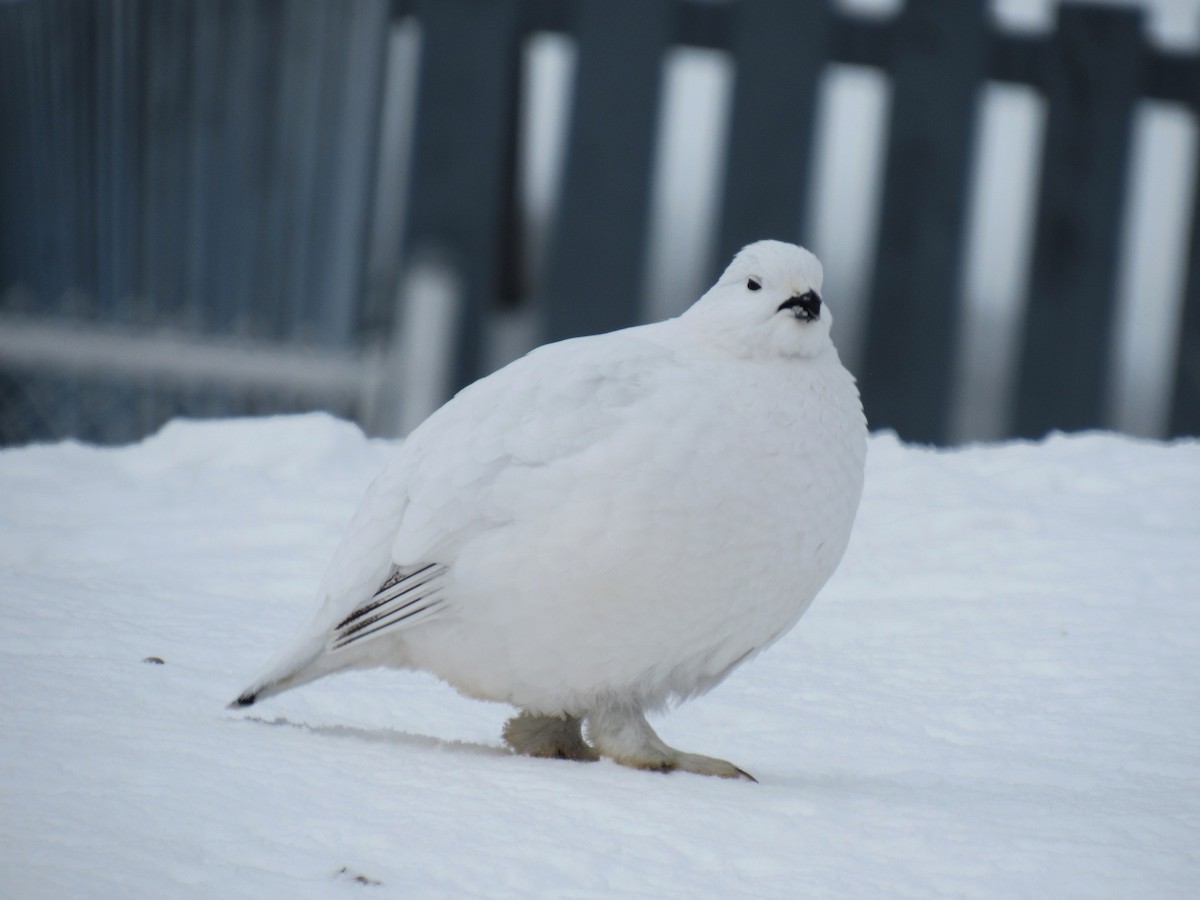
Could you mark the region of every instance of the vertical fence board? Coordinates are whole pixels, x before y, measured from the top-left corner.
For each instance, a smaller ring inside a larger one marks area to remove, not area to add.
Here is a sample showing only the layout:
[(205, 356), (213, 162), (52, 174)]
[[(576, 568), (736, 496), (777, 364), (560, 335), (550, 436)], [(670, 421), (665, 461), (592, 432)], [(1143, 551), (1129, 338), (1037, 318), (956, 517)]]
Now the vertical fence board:
[(636, 322), (639, 312), (663, 59), (671, 34), (671, 8), (665, 0), (579, 0), (576, 27), (578, 63), (568, 136), (562, 195), (541, 298), (545, 304), (545, 336), (551, 340), (611, 330)]
[(831, 17), (826, 3), (800, 3), (793, 0), (764, 0), (739, 6), (734, 35), (735, 80), (718, 245), (713, 261), (714, 277), (738, 249), (762, 237), (794, 241), (801, 235), (817, 86), (829, 53)]
[(209, 327), (218, 332), (246, 335), (252, 331), (251, 311), (254, 262), (260, 251), (255, 226), (261, 215), (262, 197), (256, 164), (267, 153), (265, 108), (267, 81), (262, 77), (263, 51), (270, 39), (261, 0), (222, 4), (215, 8), (220, 18), (220, 73), (212, 73), (218, 80), (214, 143), (215, 157), (210, 188), (214, 203), (208, 223), (212, 259), (220, 261), (213, 268), (206, 301), (210, 308)]
[(92, 123), (84, 112), (89, 108), (77, 88), (91, 83), (93, 72), (88, 44), (94, 19), (85, 9), (51, 8), (43, 19), (45, 28), (40, 43), (43, 51), (45, 105), (37, 115), (45, 118), (47, 126), (38, 127), (37, 166), (45, 179), (31, 196), (29, 213), (50, 228), (48, 250), (39, 267), (45, 272), (38, 289), (57, 304), (85, 278), (83, 259), (94, 260), (94, 250), (85, 247), (91, 236), (90, 221), (85, 218), (89, 210), (78, 205), (81, 184), (78, 152)]
[[(38, 149), (35, 133), (39, 112), (46, 108), (39, 104), (34, 88), (37, 75), (39, 9), (32, 4), (0, 4), (0, 123), (0, 211), (5, 226), (0, 229), (0, 291), (6, 292), (18, 287), (39, 293), (36, 261), (38, 236), (51, 225), (46, 211), (39, 212), (35, 199), (37, 195)], [(20, 221), (25, 227), (13, 227)]]
[(1115, 276), (1123, 215), (1132, 109), (1137, 97), (1142, 46), (1140, 12), (1065, 6), (1061, 8), (1045, 83), (1048, 111), (1034, 252), (1018, 385), (1015, 430), (1020, 436), (1039, 437), (1051, 429), (1076, 430), (1102, 425), (1112, 327), (1115, 313)]
[(211, 190), (218, 126), (218, 80), (221, 55), (219, 27), (220, 21), (213, 11), (218, 7), (202, 7), (193, 3), (190, 8), (191, 18), (188, 84), (189, 92), (186, 101), (188, 158), (186, 202), (187, 223), (184, 233), (180, 236), (186, 250), (185, 275), (185, 306), (188, 324), (201, 331), (206, 329), (210, 313), (205, 301), (210, 295), (209, 272), (213, 258), (208, 225), (213, 214)]
[(986, 39), (984, 5), (953, 0), (910, 0), (895, 27), (893, 92), (884, 189), (864, 355), (859, 374), (869, 423), (876, 428), (895, 428), (907, 441), (940, 442), (946, 437), (960, 289), (960, 269), (964, 238), (964, 200), (976, 117), (977, 91), (984, 72)]
[(363, 296), (369, 221), (373, 198), (375, 147), (377, 142), (387, 37), (387, 0), (361, 0), (346, 9), (344, 23), (339, 25), (343, 76), (331, 82), (322, 107), (332, 113), (322, 131), (331, 149), (324, 181), (330, 191), (326, 203), (324, 250), (315, 247), (315, 254), (327, 257), (320, 280), (316, 282), (320, 297), (314, 338), (322, 343), (341, 347), (354, 342)]
[[(1200, 435), (1200, 172), (1196, 172), (1194, 182), (1195, 186), (1192, 211), (1190, 253), (1178, 342), (1178, 347), (1172, 391), (1168, 431), (1171, 436)], [(1200, 98), (1200, 89), (1195, 95)]]
[(141, 178), (145, 226), (142, 232), (140, 290), (157, 321), (170, 321), (181, 314), (184, 299), (186, 251), (182, 240), (186, 226), (187, 117), (189, 33), (189, 0), (157, 0), (144, 10), (145, 86), (143, 114), (147, 144)]
[[(94, 311), (98, 318), (128, 322), (133, 318), (140, 266), (138, 261), (142, 225), (139, 182), (144, 129), (138, 103), (140, 42), (137, 24), (142, 0), (108, 0), (100, 5), (96, 66), (97, 193), (98, 197), (95, 237), (97, 247), (98, 277)], [(75, 434), (88, 441), (104, 440), (109, 433), (124, 435), (138, 432), (138, 385), (114, 385), (103, 415), (84, 415)], [(69, 402), (85, 411), (89, 405), (80, 397), (91, 385), (80, 376), (72, 376)]]
[[(34, 121), (39, 108), (33, 96), (37, 57), (36, 38), (38, 9), (30, 4), (0, 3), (0, 312), (12, 307), (17, 300), (36, 297), (35, 235), (47, 224), (50, 217), (43, 211), (39, 217), (36, 203)], [(12, 434), (21, 435), (26, 428), (36, 436), (44, 434), (41, 419), (26, 400), (19, 375), (0, 367), (0, 445), (9, 442)], [(24, 223), (24, 227), (14, 227), (12, 223)]]
[(347, 37), (348, 16), (331, 4), (324, 4), (320, 9), (319, 37), (320, 73), (312, 82), (313, 117), (309, 121), (307, 131), (311, 145), (311, 175), (305, 195), (308, 206), (306, 217), (309, 223), (305, 244), (300, 248), (302, 259), (302, 288), (304, 299), (301, 328), (304, 340), (320, 342), (326, 338), (320, 332), (329, 312), (328, 306), (335, 298), (324, 293), (325, 279), (334, 238), (329, 229), (334, 193), (339, 186), (332, 184), (332, 171), (337, 157), (341, 111), (338, 107), (338, 94), (347, 77), (348, 54)]
[(96, 9), (90, 5), (48, 2), (0, 4), (0, 157), (0, 210), (5, 218), (0, 230), (0, 292), (19, 287), (23, 298), (34, 297), (41, 308), (58, 311), (69, 292), (78, 298), (80, 284), (95, 285), (94, 204), (89, 203), (96, 156), (89, 142), (94, 136), (94, 71), (91, 64), (95, 37)]
[(513, 0), (474, 3), (469, 0), (444, 0), (422, 6), (418, 98), (405, 241), (407, 258), (427, 252), (447, 255), (461, 280), (462, 293), (453, 381), (456, 388), (480, 376), (485, 320), (498, 292), (503, 228), (507, 227), (510, 212), (505, 206), (512, 169), (507, 166), (517, 127), (511, 114), (517, 82), (518, 4)]
[(65, 31), (71, 54), (77, 54), (77, 60), (72, 66), (70, 114), (79, 117), (76, 133), (79, 137), (73, 161), (74, 183), (77, 187), (79, 206), (73, 243), (75, 251), (75, 280), (67, 286), (90, 298), (94, 298), (99, 282), (99, 248), (94, 236), (94, 228), (99, 219), (99, 174), (96, 167), (99, 111), (94, 85), (96, 73), (101, 8), (99, 4), (74, 4), (62, 3), (57, 13), (62, 14), (69, 10), (71, 26)]
[(275, 12), (273, 60), (269, 72), (272, 81), (269, 94), (271, 102), (268, 124), (269, 168), (262, 173), (264, 183), (261, 244), (262, 252), (256, 270), (255, 280), (262, 318), (267, 335), (283, 338), (295, 332), (291, 258), (297, 234), (296, 220), (302, 212), (297, 196), (300, 190), (300, 165), (303, 143), (301, 129), (308, 126), (303, 117), (308, 111), (302, 106), (304, 59), (315, 54), (311, 41), (311, 29), (306, 28), (307, 18), (295, 3), (283, 3)]
[(282, 335), (293, 339), (311, 337), (312, 306), (320, 300), (311, 279), (312, 253), (318, 252), (319, 242), (313, 235), (322, 228), (319, 213), (319, 180), (321, 137), (319, 130), (322, 79), (335, 76), (326, 69), (329, 50), (326, 34), (328, 10), (325, 4), (289, 4), (288, 9), (291, 32), (284, 72), (285, 93), (281, 114), (285, 136), (280, 146), (286, 162), (286, 198), (288, 211), (284, 222), (285, 286), (281, 299), (284, 312)]
[(141, 124), (136, 102), (137, 18), (136, 0), (109, 0), (100, 5), (100, 22), (98, 32), (96, 80), (98, 141), (96, 163), (98, 175), (98, 215), (95, 227), (99, 276), (96, 297), (97, 311), (106, 317), (128, 318), (136, 277), (136, 255), (139, 244), (139, 192), (137, 185)]

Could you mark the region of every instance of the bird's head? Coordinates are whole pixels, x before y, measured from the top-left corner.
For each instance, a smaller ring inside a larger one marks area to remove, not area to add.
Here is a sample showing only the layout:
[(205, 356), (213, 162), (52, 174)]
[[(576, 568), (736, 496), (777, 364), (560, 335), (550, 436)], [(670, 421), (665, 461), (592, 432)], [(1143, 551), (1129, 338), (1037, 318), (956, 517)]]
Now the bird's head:
[(716, 283), (681, 318), (703, 335), (740, 356), (766, 358), (783, 356), (815, 357), (833, 346), (830, 339), (831, 316), (821, 297), (823, 273), (821, 264), (812, 253), (796, 245), (774, 240), (764, 240), (748, 245), (737, 254)]

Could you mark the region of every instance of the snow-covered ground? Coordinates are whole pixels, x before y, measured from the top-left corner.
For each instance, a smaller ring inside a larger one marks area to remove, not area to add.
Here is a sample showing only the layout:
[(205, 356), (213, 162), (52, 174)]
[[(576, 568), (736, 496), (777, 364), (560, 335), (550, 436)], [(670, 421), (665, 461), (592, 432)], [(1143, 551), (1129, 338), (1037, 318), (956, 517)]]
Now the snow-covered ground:
[(1161, 444), (1096, 434), (942, 452), (903, 445), (887, 434), (872, 437), (864, 502), (848, 558), (796, 630), (713, 692), (655, 722), (670, 744), (731, 759), (759, 777), (759, 785), (509, 756), (497, 737), (508, 709), (466, 700), (426, 676), (376, 671), (329, 679), (239, 714), (224, 706), (278, 644), (311, 614), (315, 584), (360, 494), (390, 449), (338, 420), (315, 416), (173, 424), (142, 444), (113, 450), (62, 443), (0, 452), (0, 894), (6, 897), (617, 896), (674, 897), (1197, 896), (1200, 875), (1200, 442)]

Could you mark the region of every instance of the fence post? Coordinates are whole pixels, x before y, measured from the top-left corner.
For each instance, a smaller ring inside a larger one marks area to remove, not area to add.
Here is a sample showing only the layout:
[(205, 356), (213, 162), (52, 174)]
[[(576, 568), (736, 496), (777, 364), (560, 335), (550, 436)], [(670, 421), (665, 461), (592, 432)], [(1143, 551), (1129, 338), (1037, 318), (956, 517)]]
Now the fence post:
[(486, 318), (498, 293), (505, 233), (510, 224), (511, 156), (515, 133), (513, 111), (516, 86), (519, 9), (515, 0), (441, 0), (421, 5), (421, 41), (418, 93), (404, 259), (431, 252), (455, 266), (462, 292), (452, 382), (456, 389), (480, 376)]
[(959, 306), (965, 196), (977, 107), (977, 89), (986, 67), (985, 5), (957, 0), (910, 0), (894, 27), (892, 111), (882, 205), (863, 363), (859, 373), (868, 420), (873, 428), (894, 428), (907, 440), (938, 443), (946, 438)]
[(1178, 340), (1174, 382), (1172, 392), (1168, 432), (1169, 436), (1200, 435), (1200, 171), (1195, 176), (1195, 188), (1193, 201), (1189, 263)]
[(648, 211), (663, 58), (670, 39), (671, 7), (665, 0), (581, 0), (576, 6), (578, 59), (557, 228), (552, 239), (541, 298), (545, 315), (545, 337), (550, 340), (611, 330), (634, 323), (639, 317)]
[(95, 232), (99, 275), (96, 296), (96, 311), (104, 318), (128, 319), (136, 286), (136, 260), (140, 245), (138, 172), (140, 148), (144, 134), (136, 104), (137, 62), (140, 48), (137, 24), (138, 0), (114, 0), (100, 5), (97, 47), (96, 91), (97, 101), (97, 191), (99, 196)]
[(1034, 254), (1019, 373), (1014, 432), (1035, 439), (1050, 429), (1076, 430), (1102, 425), (1115, 303), (1115, 274), (1124, 206), (1132, 109), (1137, 98), (1142, 51), (1141, 16), (1139, 11), (1060, 6), (1057, 33), (1052, 42), (1044, 84), (1048, 108)]
[(816, 92), (830, 49), (830, 13), (826, 2), (796, 2), (792, 0), (761, 0), (737, 6), (733, 52), (736, 68), (718, 246), (713, 262), (715, 276), (739, 248), (764, 237), (795, 241), (800, 235), (805, 207)]

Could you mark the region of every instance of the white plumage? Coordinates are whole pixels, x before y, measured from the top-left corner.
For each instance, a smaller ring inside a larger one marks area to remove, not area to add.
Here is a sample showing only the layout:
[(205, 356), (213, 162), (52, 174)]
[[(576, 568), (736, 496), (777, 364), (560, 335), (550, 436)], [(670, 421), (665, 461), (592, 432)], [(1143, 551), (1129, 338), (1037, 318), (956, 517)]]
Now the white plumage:
[(583, 759), (604, 755), (636, 767), (740, 777), (746, 774), (727, 762), (673, 750), (654, 735), (642, 712), (704, 692), (792, 627), (836, 567), (846, 547), (862, 489), (867, 431), (856, 387), (829, 339), (830, 316), (820, 299), (822, 268), (812, 253), (790, 244), (763, 240), (740, 251), (713, 288), (680, 317), (659, 323), (546, 345), (465, 389), (414, 430), (369, 489), (320, 586), (321, 608), (312, 625), (234, 702), (240, 706), (344, 668), (382, 666), (429, 670), (469, 696), (510, 703), (522, 711), (506, 725), (505, 738), (518, 752)]

